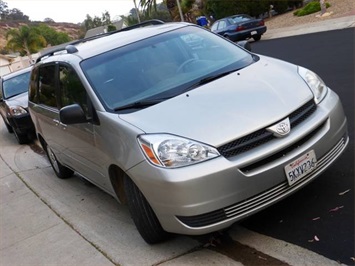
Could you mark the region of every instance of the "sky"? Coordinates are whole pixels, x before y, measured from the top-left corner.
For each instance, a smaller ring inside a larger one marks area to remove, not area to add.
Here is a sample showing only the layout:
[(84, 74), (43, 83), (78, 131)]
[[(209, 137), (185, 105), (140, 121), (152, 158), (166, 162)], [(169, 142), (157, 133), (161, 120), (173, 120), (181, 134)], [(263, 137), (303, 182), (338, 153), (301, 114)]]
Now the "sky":
[[(25, 15), (27, 15), (31, 21), (42, 21), (46, 18), (50, 18), (57, 22), (61, 22), (82, 23), (86, 18), (87, 14), (91, 16), (92, 18), (96, 16), (101, 18), (103, 13), (108, 11), (112, 20), (121, 15), (127, 15), (134, 6), (133, 0), (1, 0), (7, 4), (9, 9), (17, 8)], [(138, 4), (139, 0), (137, 0)]]

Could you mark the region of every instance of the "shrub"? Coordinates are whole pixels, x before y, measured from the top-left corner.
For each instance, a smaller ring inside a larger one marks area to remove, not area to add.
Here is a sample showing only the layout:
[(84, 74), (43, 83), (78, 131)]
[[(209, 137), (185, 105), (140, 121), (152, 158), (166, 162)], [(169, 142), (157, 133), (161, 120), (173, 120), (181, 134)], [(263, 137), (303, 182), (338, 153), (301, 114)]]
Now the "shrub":
[[(318, 12), (321, 10), (320, 2), (318, 1), (311, 1), (313, 2), (309, 2), (304, 8), (298, 10), (293, 13), (296, 16), (303, 16)], [(328, 3), (326, 3), (326, 8), (330, 7), (330, 4)]]

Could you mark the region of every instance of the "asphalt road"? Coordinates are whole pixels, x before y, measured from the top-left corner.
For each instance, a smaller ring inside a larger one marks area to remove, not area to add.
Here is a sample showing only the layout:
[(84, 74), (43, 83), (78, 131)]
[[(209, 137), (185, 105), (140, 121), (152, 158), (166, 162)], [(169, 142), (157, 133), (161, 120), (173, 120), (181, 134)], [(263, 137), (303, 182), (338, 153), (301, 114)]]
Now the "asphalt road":
[(262, 41), (251, 44), (253, 52), (278, 58), (306, 67), (314, 71), (324, 80), (326, 84), (340, 96), (348, 119), (350, 142), (346, 151), (334, 165), (308, 186), (287, 199), (244, 221), (242, 225), (251, 230), (298, 245), (336, 261), (349, 265), (354, 265), (355, 250), (354, 245), (354, 131), (354, 52), (354, 36), (355, 28), (340, 30)]

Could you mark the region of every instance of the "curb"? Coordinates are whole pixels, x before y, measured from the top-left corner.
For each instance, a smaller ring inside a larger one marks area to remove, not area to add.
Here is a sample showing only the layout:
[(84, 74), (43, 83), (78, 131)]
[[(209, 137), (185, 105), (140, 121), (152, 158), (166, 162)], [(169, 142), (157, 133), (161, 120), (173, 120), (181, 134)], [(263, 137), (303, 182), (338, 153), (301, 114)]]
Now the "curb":
[(304, 24), (293, 26), (276, 29), (268, 29), (267, 32), (263, 35), (262, 40), (265, 40), (285, 37), (294, 36), (313, 33), (320, 32), (335, 30), (348, 28), (355, 27), (355, 15), (351, 14), (351, 15), (338, 18), (335, 18), (327, 20), (320, 21), (312, 23)]

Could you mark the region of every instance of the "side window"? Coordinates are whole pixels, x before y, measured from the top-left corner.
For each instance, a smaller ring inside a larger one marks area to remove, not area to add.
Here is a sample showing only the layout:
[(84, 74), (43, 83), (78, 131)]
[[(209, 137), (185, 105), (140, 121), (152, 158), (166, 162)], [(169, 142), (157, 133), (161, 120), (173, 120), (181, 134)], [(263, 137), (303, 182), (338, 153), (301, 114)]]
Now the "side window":
[(222, 29), (226, 27), (226, 22), (224, 21), (220, 21), (219, 26), (218, 24), (218, 29)]
[(212, 31), (213, 31), (217, 30), (219, 22), (216, 22), (216, 23), (212, 25), (211, 30)]
[(53, 63), (53, 65), (47, 65), (39, 68), (39, 79), (38, 83), (39, 91), (39, 101), (40, 103), (48, 106), (51, 107), (57, 108), (55, 78), (55, 73), (56, 67)]
[(2, 82), (3, 84), (3, 81), (0, 76), (0, 99), (3, 99), (3, 91), (2, 93), (3, 88), (1, 87), (3, 87)]
[(38, 88), (38, 76), (39, 70), (38, 68), (34, 68), (32, 71), (31, 77), (30, 78), (29, 95), (29, 101), (33, 102), (34, 103), (39, 103)]
[(75, 71), (69, 66), (63, 65), (59, 65), (59, 78), (60, 94), (61, 108), (75, 103), (80, 105), (83, 109), (86, 114), (88, 114), (88, 100), (87, 96), (86, 91)]

